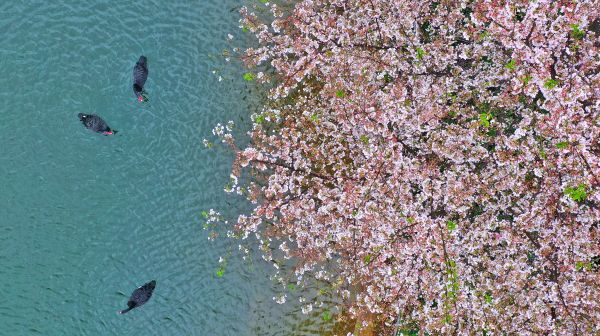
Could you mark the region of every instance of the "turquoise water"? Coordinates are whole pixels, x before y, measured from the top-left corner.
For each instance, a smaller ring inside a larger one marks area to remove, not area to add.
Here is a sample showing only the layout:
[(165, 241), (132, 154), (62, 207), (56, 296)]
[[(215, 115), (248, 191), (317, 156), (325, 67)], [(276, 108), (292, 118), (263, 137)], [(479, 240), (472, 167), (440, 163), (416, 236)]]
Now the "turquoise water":
[[(32, 1), (4, 1), (0, 6), (0, 255), (0, 335), (260, 335), (317, 334), (321, 326), (301, 321), (298, 307), (274, 305), (271, 299), (279, 289), (268, 279), (273, 267), (257, 262), (250, 264), (231, 254), (224, 278), (215, 276), (219, 257), (237, 249), (237, 242), (221, 239), (211, 242), (202, 227), (201, 211), (213, 207), (233, 219), (246, 205), (222, 192), (230, 171), (232, 153), (223, 149), (206, 150), (201, 139), (210, 138), (213, 125), (232, 119), (243, 126), (249, 112), (249, 85), (241, 79), (242, 69), (223, 60), (222, 51), (232, 47), (226, 35), (232, 33), (238, 43), (243, 37), (235, 8), (239, 1), (155, 1), (131, 2), (99, 1)], [(148, 57), (150, 74), (146, 86), (151, 102), (138, 104), (131, 89), (132, 67), (141, 53)], [(158, 280), (155, 295), (147, 305), (120, 317), (116, 312), (124, 308), (129, 294), (138, 286), (153, 279)], [(78, 112), (99, 114), (120, 134), (108, 137), (86, 131), (76, 118)], [(224, 77), (220, 82), (213, 69)]]

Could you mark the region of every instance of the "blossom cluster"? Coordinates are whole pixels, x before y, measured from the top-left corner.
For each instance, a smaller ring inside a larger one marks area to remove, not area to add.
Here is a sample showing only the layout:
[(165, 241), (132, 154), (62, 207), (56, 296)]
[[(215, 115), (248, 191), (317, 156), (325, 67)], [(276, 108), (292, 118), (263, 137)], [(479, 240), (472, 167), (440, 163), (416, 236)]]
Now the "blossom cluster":
[[(347, 299), (348, 311), (358, 316), (375, 315), (381, 323), (406, 323), (431, 334), (599, 334), (599, 226), (600, 120), (600, 2), (594, 0), (566, 1), (510, 1), (299, 0), (288, 10), (274, 3), (242, 8), (242, 26), (256, 35), (259, 45), (245, 51), (244, 62), (264, 75), (257, 81), (271, 84), (266, 106), (254, 119), (250, 145), (238, 152), (233, 174), (240, 176), (242, 166), (259, 173), (248, 194), (255, 205), (251, 213), (240, 217), (236, 228), (246, 234), (256, 232), (287, 243), (281, 253), (296, 260), (296, 276), (325, 269), (334, 289)], [(271, 9), (268, 17), (258, 10)]]

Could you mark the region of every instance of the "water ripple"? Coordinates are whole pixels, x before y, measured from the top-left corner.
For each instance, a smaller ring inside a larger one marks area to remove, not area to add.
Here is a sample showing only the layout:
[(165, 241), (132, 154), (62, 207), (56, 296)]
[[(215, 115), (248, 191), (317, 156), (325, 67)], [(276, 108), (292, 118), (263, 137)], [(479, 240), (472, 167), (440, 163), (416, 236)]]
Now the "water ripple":
[[(238, 1), (166, 1), (126, 2), (96, 0), (81, 2), (26, 1), (0, 3), (0, 98), (4, 102), (0, 107), (0, 279), (6, 279), (0, 292), (0, 335), (282, 335), (296, 328), (294, 335), (316, 334), (319, 324), (303, 324), (298, 308), (273, 306), (271, 298), (277, 289), (268, 278), (273, 268), (257, 261), (245, 263), (237, 253), (237, 243), (224, 239), (209, 242), (199, 212), (211, 208), (219, 209), (231, 221), (246, 204), (233, 202), (222, 190), (228, 179), (232, 156), (226, 149), (203, 150), (202, 139), (211, 137), (211, 127), (231, 119), (238, 121), (248, 114), (248, 106), (239, 103), (248, 90), (243, 81), (218, 81), (210, 71), (226, 67), (220, 55), (229, 46), (226, 37), (229, 32), (240, 36), (236, 14), (230, 11)], [(131, 89), (131, 68), (141, 53), (148, 56), (150, 73), (146, 86), (151, 102), (138, 104)], [(118, 316), (133, 288), (155, 278), (158, 282), (155, 296), (147, 305), (124, 316)], [(83, 128), (75, 116), (80, 112), (100, 114), (119, 134), (111, 137), (98, 136)], [(224, 278), (215, 277), (219, 256), (229, 256)], [(242, 69), (230, 71), (239, 79)]]

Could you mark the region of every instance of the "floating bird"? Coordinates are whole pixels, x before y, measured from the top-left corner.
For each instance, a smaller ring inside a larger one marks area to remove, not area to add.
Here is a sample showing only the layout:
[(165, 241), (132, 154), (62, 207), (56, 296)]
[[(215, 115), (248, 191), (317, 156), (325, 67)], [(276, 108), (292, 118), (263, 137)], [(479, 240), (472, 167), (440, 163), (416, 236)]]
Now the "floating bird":
[(85, 127), (96, 132), (101, 133), (105, 135), (112, 135), (117, 133), (117, 130), (112, 130), (102, 118), (94, 114), (88, 114), (78, 113), (78, 117)]
[(131, 295), (127, 303), (128, 308), (124, 310), (121, 310), (117, 313), (124, 314), (135, 308), (140, 306), (146, 303), (150, 299), (152, 295), (156, 285), (156, 281), (152, 279), (152, 281), (141, 286), (135, 290)]
[(133, 90), (138, 100), (138, 101), (142, 102), (147, 101), (146, 93), (143, 88), (148, 76), (147, 59), (143, 54), (136, 63), (133, 70)]

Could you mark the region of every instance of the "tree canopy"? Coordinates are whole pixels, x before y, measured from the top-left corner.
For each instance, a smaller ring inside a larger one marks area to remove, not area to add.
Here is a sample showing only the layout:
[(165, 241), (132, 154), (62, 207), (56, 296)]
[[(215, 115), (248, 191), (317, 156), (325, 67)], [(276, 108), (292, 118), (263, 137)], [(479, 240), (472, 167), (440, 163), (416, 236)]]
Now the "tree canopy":
[[(272, 16), (256, 15), (256, 8), (242, 8), (242, 26), (257, 36), (258, 45), (245, 51), (244, 60), (253, 71), (251, 79), (270, 87), (266, 107), (253, 117), (250, 145), (239, 149), (232, 173), (238, 178), (245, 167), (261, 174), (244, 189), (255, 205), (251, 213), (240, 216), (236, 228), (245, 234), (256, 233), (277, 243), (281, 254), (296, 260), (295, 276), (307, 274), (330, 281), (353, 315), (376, 314), (390, 324), (400, 320), (430, 334), (525, 333), (593, 334), (599, 332), (599, 186), (600, 8), (599, 1), (455, 1), (303, 0), (286, 10), (276, 3), (266, 3)], [(233, 136), (223, 129), (218, 134), (235, 148)]]

